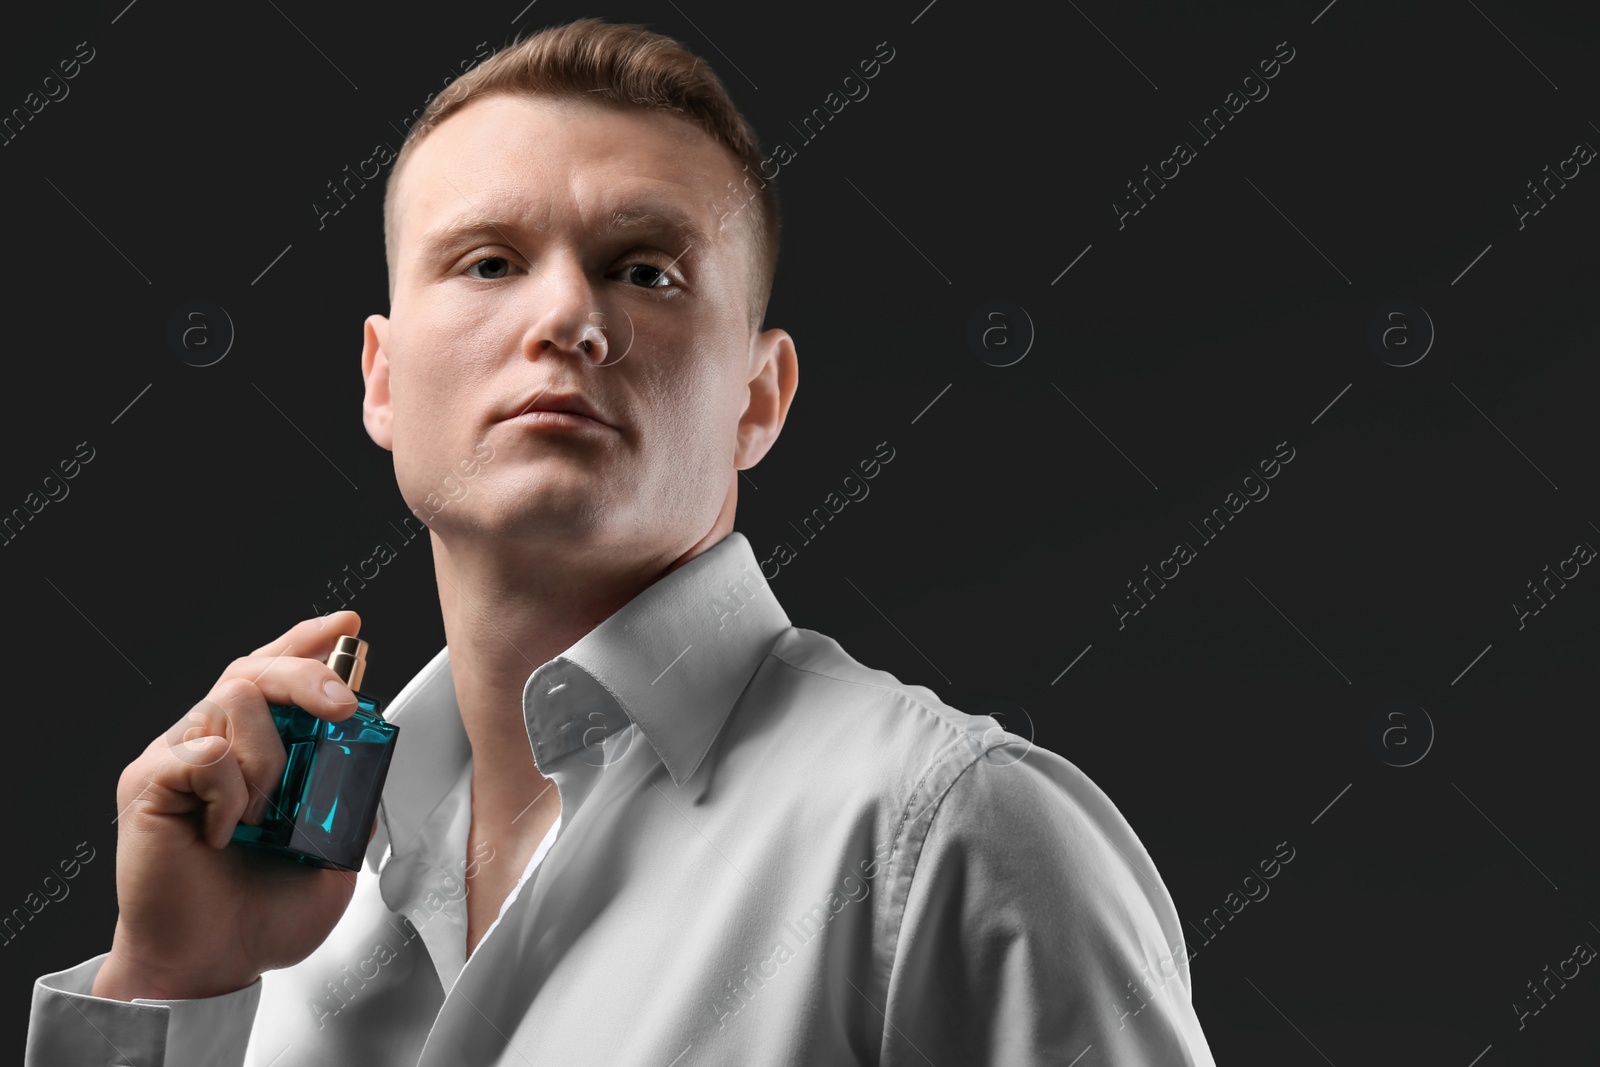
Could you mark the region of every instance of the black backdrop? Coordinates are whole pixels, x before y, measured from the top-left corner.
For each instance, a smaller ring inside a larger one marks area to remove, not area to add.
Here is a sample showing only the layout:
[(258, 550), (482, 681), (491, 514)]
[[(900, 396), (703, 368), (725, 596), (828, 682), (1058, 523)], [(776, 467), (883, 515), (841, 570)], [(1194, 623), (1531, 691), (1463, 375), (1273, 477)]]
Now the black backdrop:
[[(405, 512), (387, 456), (359, 424), (361, 318), (387, 309), (378, 180), (318, 222), (328, 183), (355, 169), (484, 44), (585, 14), (642, 22), (685, 41), (720, 72), (768, 145), (790, 142), (782, 170), (786, 239), (769, 321), (796, 337), (803, 375), (782, 442), (742, 483), (738, 527), (765, 557), (781, 540), (797, 554), (771, 581), (795, 622), (966, 710), (1008, 710), (1013, 727), (1067, 756), (1105, 788), (1140, 833), (1186, 920), (1198, 1012), (1220, 1063), (1566, 1064), (1599, 1048), (1600, 978), (1581, 971), (1533, 1008), (1528, 987), (1600, 940), (1594, 841), (1596, 11), (1501, 0), (1114, 5), (1023, 2), (442, 5), (425, 26), (381, 4), (224, 6), (135, 0), (5, 14), (0, 112), (23, 106), (76, 51), (92, 56), (0, 150), (6, 209), (6, 365), (0, 512), (68, 488), (0, 547), (9, 632), (9, 856), (0, 910), (21, 906), (74, 851), (95, 851), (69, 887), (3, 945), (5, 1042), (20, 1057), (32, 978), (108, 948), (114, 920), (114, 786), (119, 769), (202, 694), (226, 662), (313, 613), (328, 581), (369, 555)], [(430, 558), (408, 547), (354, 601), (376, 654), (368, 688), (390, 697), (443, 643)], [(866, 497), (804, 544), (792, 528), (883, 441), (895, 450)], [(795, 126), (884, 42), (894, 59), (807, 143)], [(1244, 875), (1283, 844), (1294, 851), (1264, 898), (1239, 906)], [(202, 330), (175, 347), (173, 317), (207, 301)], [(69, 483), (45, 481), (76, 450), (93, 456)], [(1245, 479), (1276, 451), (1293, 451), (1270, 482)], [(1127, 583), (1164, 570), (1140, 606)]]

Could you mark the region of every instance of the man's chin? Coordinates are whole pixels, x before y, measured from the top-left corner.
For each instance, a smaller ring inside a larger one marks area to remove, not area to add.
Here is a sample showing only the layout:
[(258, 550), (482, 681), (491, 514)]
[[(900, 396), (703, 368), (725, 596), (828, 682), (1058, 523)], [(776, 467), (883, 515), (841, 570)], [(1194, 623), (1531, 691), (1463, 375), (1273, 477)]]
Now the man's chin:
[(569, 508), (508, 506), (503, 508), (461, 509), (454, 514), (442, 514), (429, 526), (446, 542), (480, 540), (494, 544), (506, 551), (515, 552), (532, 545), (550, 549), (564, 547), (590, 547), (609, 541), (607, 516), (590, 506)]

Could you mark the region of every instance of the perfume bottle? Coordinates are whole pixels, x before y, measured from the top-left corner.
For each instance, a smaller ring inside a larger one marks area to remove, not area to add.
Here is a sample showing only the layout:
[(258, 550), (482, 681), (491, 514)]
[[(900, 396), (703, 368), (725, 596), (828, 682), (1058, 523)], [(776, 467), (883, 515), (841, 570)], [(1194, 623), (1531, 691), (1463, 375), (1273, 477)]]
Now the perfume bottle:
[(269, 795), (268, 811), (260, 825), (238, 824), (232, 835), (232, 842), (318, 867), (358, 871), (367, 849), (399, 728), (380, 717), (380, 702), (358, 691), (365, 669), (366, 642), (353, 636), (341, 636), (326, 663), (356, 693), (358, 709), (343, 721), (329, 722), (298, 707), (268, 704), (288, 756), (281, 782)]

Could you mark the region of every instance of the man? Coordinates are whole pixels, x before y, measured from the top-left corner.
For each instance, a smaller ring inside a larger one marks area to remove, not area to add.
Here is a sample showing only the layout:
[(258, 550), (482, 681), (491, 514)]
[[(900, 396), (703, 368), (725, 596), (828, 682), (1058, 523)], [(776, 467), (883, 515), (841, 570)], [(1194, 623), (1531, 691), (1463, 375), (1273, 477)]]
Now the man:
[(363, 417), (414, 510), (471, 464), (470, 489), (428, 518), (448, 646), (385, 709), (401, 730), (375, 833), (359, 875), (274, 862), (227, 845), (234, 824), (258, 821), (285, 760), (266, 703), (294, 703), (330, 721), (348, 716), (354, 698), (321, 660), (360, 621), (351, 611), (305, 621), (231, 666), (190, 714), (128, 766), (118, 785), (118, 921), (110, 951), (35, 984), (28, 1065), (591, 1064), (1213, 1064), (1191, 1004), (1179, 918), (1150, 858), (1111, 802), (1073, 765), (851, 657), (826, 636), (790, 625), (734, 520), (739, 477), (777, 441), (797, 387), (797, 352), (785, 331), (761, 328), (777, 255), (776, 198), (752, 173), (759, 146), (710, 68), (674, 42), (636, 27), (585, 20), (541, 32), (486, 61), (429, 106), (397, 158), (385, 203), (392, 315), (365, 321)]

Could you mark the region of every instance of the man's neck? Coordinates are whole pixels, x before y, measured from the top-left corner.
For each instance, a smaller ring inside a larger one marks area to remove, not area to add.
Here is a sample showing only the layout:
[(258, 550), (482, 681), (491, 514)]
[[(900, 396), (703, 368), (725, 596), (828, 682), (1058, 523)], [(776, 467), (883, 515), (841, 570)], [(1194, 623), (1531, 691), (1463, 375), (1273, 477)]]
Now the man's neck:
[(528, 547), (506, 539), (456, 530), (430, 532), (456, 700), (472, 754), (471, 803), (467, 855), (476, 857), (486, 843), (503, 862), (481, 868), (468, 881), (467, 953), (472, 952), (561, 809), (560, 792), (536, 765), (524, 718), (523, 693), (531, 673), (567, 649), (658, 580), (723, 539), (732, 529), (738, 486), (732, 478), (721, 510), (711, 528), (694, 543), (632, 553), (611, 544), (591, 543), (574, 552)]
[[(437, 532), (432, 535), (436, 573), (456, 698), (473, 757), (473, 822), (513, 839), (521, 834), (518, 816), (543, 795), (550, 782), (536, 767), (524, 720), (523, 691), (534, 670), (566, 650), (649, 586), (716, 543), (729, 531), (720, 523), (685, 550), (673, 546), (656, 555), (631, 560), (615, 550), (593, 551), (587, 558), (531, 561), (525, 555), (507, 556), (503, 545), (482, 547), (453, 538), (448, 545)], [(554, 789), (543, 800), (555, 801)]]

